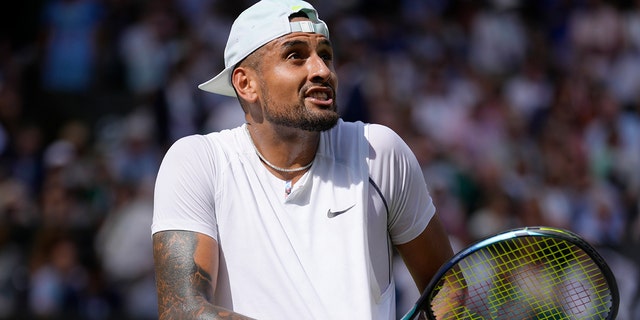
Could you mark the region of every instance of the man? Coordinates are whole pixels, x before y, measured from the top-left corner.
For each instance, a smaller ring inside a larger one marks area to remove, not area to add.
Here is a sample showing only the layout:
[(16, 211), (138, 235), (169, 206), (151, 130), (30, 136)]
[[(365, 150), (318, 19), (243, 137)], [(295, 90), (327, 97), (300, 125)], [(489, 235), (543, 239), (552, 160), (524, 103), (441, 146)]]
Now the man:
[(437, 217), (417, 160), (405, 143), (391, 130), (384, 126), (342, 122), (337, 112), (336, 96), (337, 79), (332, 60), (333, 52), (327, 27), (310, 4), (295, 0), (262, 0), (244, 11), (233, 23), (225, 52), (225, 71), (198, 87), (206, 91), (237, 97), (245, 113), (246, 124), (230, 130), (186, 137), (176, 142), (166, 154), (157, 177), (152, 229), (160, 319), (391, 319), (395, 318), (395, 288), (391, 267), (393, 247), (401, 254), (418, 288), (421, 292), (442, 263), (452, 256), (452, 249)]

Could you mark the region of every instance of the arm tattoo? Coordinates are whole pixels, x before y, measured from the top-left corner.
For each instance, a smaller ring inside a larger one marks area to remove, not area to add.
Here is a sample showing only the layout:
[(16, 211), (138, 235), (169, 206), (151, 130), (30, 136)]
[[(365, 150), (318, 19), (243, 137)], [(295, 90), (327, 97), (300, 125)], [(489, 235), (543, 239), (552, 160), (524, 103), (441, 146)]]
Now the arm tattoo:
[(154, 234), (154, 253), (157, 291), (158, 295), (159, 315), (160, 319), (249, 319), (226, 309), (214, 306), (211, 302), (213, 297), (213, 287), (211, 275), (194, 261), (194, 255), (198, 242), (198, 236), (195, 232), (177, 231), (165, 231)]

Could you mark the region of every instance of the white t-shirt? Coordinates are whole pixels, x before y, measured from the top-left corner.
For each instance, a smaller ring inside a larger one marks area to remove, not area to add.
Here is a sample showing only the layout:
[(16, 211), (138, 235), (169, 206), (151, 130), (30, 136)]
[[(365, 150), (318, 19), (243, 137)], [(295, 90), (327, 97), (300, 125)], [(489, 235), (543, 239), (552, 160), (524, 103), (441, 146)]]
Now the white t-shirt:
[(401, 244), (412, 240), (424, 230), (435, 211), (420, 168), (414, 155), (398, 135), (388, 128), (380, 125), (345, 122), (340, 120), (336, 127), (323, 133), (313, 165), (293, 187), (289, 195), (285, 197), (285, 182), (272, 175), (260, 161), (243, 126), (205, 135), (193, 135), (178, 140), (165, 155), (156, 181), (152, 233), (167, 230), (187, 230), (207, 234), (218, 241), (221, 254), (217, 288), (215, 294), (216, 304), (258, 319), (395, 319), (395, 289), (391, 269), (392, 244)]

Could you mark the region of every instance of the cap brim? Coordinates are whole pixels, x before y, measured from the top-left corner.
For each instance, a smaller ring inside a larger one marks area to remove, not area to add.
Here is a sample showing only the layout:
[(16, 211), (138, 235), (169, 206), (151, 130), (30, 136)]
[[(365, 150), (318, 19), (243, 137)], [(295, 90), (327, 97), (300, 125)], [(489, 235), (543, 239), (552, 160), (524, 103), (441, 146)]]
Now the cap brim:
[(221, 72), (213, 78), (199, 85), (198, 84), (198, 88), (205, 91), (218, 94), (232, 97), (236, 97), (236, 93), (230, 81), (232, 70), (234, 69), (232, 65)]

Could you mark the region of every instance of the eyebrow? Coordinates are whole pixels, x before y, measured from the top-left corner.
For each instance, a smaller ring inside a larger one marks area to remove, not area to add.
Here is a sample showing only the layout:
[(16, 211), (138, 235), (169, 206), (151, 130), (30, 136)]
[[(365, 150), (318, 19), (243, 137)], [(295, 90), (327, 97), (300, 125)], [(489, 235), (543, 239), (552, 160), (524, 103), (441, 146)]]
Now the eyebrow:
[[(291, 40), (283, 43), (281, 47), (284, 48), (289, 48), (294, 47), (300, 45), (306, 45), (309, 43), (308, 42), (300, 40)], [(319, 41), (319, 45), (325, 45), (330, 47), (332, 46), (331, 42), (327, 39), (323, 39)]]
[(294, 47), (299, 45), (303, 45), (307, 44), (307, 42), (299, 40), (291, 40), (283, 43), (281, 47), (284, 48), (289, 48)]
[(320, 40), (319, 44), (325, 45), (331, 47), (332, 45), (331, 41), (328, 39), (322, 39), (324, 40)]

